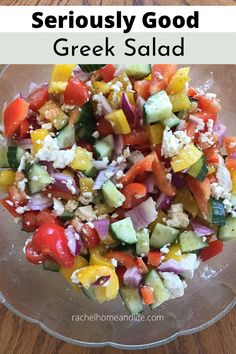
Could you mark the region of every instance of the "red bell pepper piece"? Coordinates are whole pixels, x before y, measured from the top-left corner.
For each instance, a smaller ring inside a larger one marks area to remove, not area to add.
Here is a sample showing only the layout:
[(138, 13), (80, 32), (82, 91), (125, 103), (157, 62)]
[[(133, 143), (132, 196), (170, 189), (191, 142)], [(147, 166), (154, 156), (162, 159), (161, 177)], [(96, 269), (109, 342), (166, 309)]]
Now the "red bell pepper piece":
[(162, 253), (158, 251), (149, 251), (148, 255), (148, 259), (147, 264), (152, 265), (150, 266), (158, 267), (160, 265), (161, 261), (161, 259)]
[(153, 291), (151, 287), (149, 286), (141, 286), (140, 290), (144, 303), (144, 304), (148, 305), (153, 304), (156, 302), (154, 297), (153, 295)]
[(6, 137), (11, 137), (20, 125), (25, 119), (27, 115), (29, 107), (29, 103), (25, 100), (19, 97), (18, 97), (8, 105), (4, 111), (3, 118), (4, 125), (4, 129)]
[(74, 78), (70, 79), (65, 90), (64, 94), (64, 98), (65, 104), (70, 105), (82, 106), (83, 105), (89, 100), (89, 94), (87, 86), (82, 82), (77, 79)]
[(123, 252), (119, 251), (110, 251), (103, 256), (106, 258), (111, 259), (113, 258), (117, 260), (120, 264), (125, 266), (127, 268), (132, 267), (136, 267), (137, 265), (137, 263), (135, 259), (131, 256)]
[(146, 187), (144, 184), (138, 183), (130, 183), (122, 190), (122, 194), (124, 195), (126, 199), (124, 203), (123, 204), (123, 208), (125, 209), (129, 209), (134, 207), (141, 203), (144, 199), (145, 197), (147, 192)]
[(19, 217), (19, 215), (16, 211), (15, 208), (16, 210), (15, 206), (13, 206), (9, 205), (9, 201), (12, 202), (9, 198), (10, 197), (6, 197), (1, 200), (0, 201), (0, 202), (7, 211), (14, 217)]
[(109, 82), (114, 78), (114, 74), (116, 70), (115, 66), (112, 64), (107, 64), (107, 65), (100, 69), (99, 68), (99, 72), (102, 77), (104, 82)]
[(162, 163), (159, 159), (156, 153), (153, 162), (153, 171), (155, 182), (160, 191), (168, 196), (174, 196), (176, 193), (176, 189), (166, 177), (166, 172), (164, 167)]
[(49, 99), (48, 88), (44, 86), (40, 86), (42, 87), (36, 88), (27, 98), (28, 103), (29, 101), (29, 108), (34, 111), (37, 112), (45, 103)]
[(207, 177), (202, 181), (200, 181), (193, 177), (187, 175), (186, 180), (188, 187), (192, 193), (200, 210), (205, 217), (207, 215), (208, 205), (208, 199), (209, 201), (211, 191), (210, 190), (210, 182), (208, 178)]
[(95, 228), (91, 228), (88, 224), (86, 224), (82, 226), (80, 234), (82, 239), (84, 243), (86, 248), (92, 248), (96, 246), (100, 243), (100, 239), (98, 234)]
[(205, 249), (200, 250), (200, 258), (201, 258), (203, 262), (208, 260), (214, 257), (218, 254), (220, 254), (223, 250), (224, 243), (220, 240), (216, 240), (211, 242), (210, 242), (208, 247), (204, 248)]

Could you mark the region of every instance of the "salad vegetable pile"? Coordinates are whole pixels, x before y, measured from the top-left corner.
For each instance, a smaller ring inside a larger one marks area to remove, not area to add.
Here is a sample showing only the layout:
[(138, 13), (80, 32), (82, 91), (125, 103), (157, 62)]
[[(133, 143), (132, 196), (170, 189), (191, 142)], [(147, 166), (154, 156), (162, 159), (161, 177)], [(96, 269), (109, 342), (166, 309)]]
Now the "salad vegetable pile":
[(0, 188), (8, 193), (0, 202), (17, 221), (21, 221), (23, 230), (32, 234), (25, 243), (24, 252), (28, 261), (34, 264), (41, 264), (45, 270), (60, 272), (74, 288), (81, 289), (88, 297), (101, 303), (116, 298), (119, 292), (127, 309), (132, 313), (140, 313), (147, 304), (153, 309), (166, 301), (183, 295), (187, 280), (192, 278), (198, 265), (223, 251), (223, 241), (236, 239), (236, 137), (227, 137), (225, 126), (217, 120), (221, 105), (216, 95), (189, 85), (189, 67), (178, 68), (174, 65), (63, 65), (54, 65), (49, 84), (30, 84), (28, 95), (19, 94), (14, 100), (3, 108), (3, 130), (0, 141)]

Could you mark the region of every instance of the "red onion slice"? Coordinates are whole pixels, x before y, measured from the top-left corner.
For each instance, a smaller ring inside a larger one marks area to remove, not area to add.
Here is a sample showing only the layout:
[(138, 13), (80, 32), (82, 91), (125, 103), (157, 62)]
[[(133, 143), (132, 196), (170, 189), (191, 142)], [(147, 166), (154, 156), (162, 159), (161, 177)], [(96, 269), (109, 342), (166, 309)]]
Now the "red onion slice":
[(110, 225), (109, 219), (99, 219), (92, 221), (92, 222), (101, 240), (103, 240), (107, 237), (109, 229), (109, 225)]
[(139, 119), (137, 110), (134, 108), (137, 108), (131, 105), (127, 96), (124, 92), (122, 95), (122, 109), (125, 115), (130, 126), (130, 127), (134, 127), (136, 126)]
[(168, 196), (163, 193), (161, 193), (157, 200), (156, 205), (157, 210), (161, 210), (164, 211), (168, 209), (169, 209), (170, 206), (172, 201), (173, 201), (174, 197)]
[(180, 263), (173, 259), (170, 259), (165, 262), (161, 263), (159, 267), (158, 265), (158, 270), (164, 272), (174, 272), (176, 274), (181, 274), (183, 271), (183, 269)]
[(142, 280), (142, 276), (138, 268), (136, 267), (129, 267), (131, 268), (127, 268), (126, 272), (124, 274), (123, 278), (124, 284), (128, 287), (134, 288), (135, 287), (139, 287), (140, 284)]
[(196, 219), (192, 219), (191, 221), (191, 225), (192, 225), (194, 231), (198, 237), (207, 236), (214, 234), (214, 230), (211, 229), (203, 225), (199, 224), (197, 220)]
[(107, 286), (110, 279), (110, 275), (106, 275), (108, 276), (103, 276), (101, 277), (92, 284), (92, 285), (99, 286)]
[(74, 194), (76, 194), (78, 193), (78, 189), (75, 180), (71, 177), (67, 175), (60, 173), (56, 173), (51, 176), (54, 178), (53, 188), (54, 186), (58, 191), (67, 192)]
[(41, 211), (52, 206), (53, 202), (52, 199), (51, 199), (46, 196), (44, 196), (40, 194), (34, 194), (29, 200), (27, 204), (30, 210), (37, 211)]
[(93, 190), (97, 190), (101, 189), (102, 185), (109, 179), (118, 171), (118, 167), (114, 166), (108, 166), (107, 169), (103, 170), (101, 170), (96, 178), (95, 182), (93, 186)]
[(65, 228), (65, 232), (67, 239), (67, 245), (72, 255), (77, 256), (75, 255), (79, 255), (81, 247), (82, 247), (82, 243), (78, 233), (76, 233), (75, 229), (70, 227), (69, 226), (66, 230)]
[(155, 208), (155, 204), (152, 198), (150, 197), (145, 201), (138, 205), (138, 206), (127, 212), (125, 214), (126, 217), (130, 217), (133, 224), (135, 230), (139, 230), (143, 228), (148, 226), (150, 224), (155, 220), (157, 216), (157, 212)]

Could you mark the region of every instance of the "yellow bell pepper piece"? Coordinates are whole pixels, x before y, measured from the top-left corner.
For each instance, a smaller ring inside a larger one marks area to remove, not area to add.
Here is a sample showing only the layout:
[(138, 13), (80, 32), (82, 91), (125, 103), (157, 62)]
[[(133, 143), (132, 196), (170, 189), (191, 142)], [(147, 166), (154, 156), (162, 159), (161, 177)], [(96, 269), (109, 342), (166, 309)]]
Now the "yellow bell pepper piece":
[(97, 94), (101, 93), (106, 95), (107, 94), (110, 92), (111, 88), (112, 87), (103, 81), (95, 81), (92, 83), (95, 93)]
[(0, 172), (0, 190), (1, 190), (5, 191), (8, 187), (14, 184), (16, 172), (12, 170), (3, 170), (1, 171)]
[(45, 138), (49, 133), (50, 132), (46, 129), (39, 129), (35, 130), (30, 133), (33, 146), (33, 153), (35, 154), (43, 147), (43, 143)]
[(62, 171), (62, 174), (66, 175), (70, 177), (74, 178), (74, 174), (71, 170), (67, 169), (66, 169)]
[(122, 98), (122, 94), (124, 93), (126, 94), (128, 99), (130, 103), (130, 104), (134, 105), (135, 103), (134, 96), (134, 92), (128, 92), (122, 91), (118, 93), (117, 94), (120, 99)]
[(53, 68), (50, 81), (48, 92), (51, 93), (57, 93), (62, 92), (66, 89), (67, 83), (70, 78), (73, 71), (76, 66), (76, 64), (55, 64)]
[(148, 76), (143, 79), (150, 81), (152, 80), (152, 75), (150, 73)]
[(182, 111), (180, 110), (185, 110), (189, 109), (190, 105), (190, 101), (185, 90), (186, 89), (184, 89), (179, 92), (170, 96), (170, 100), (172, 105), (172, 111), (175, 112)]
[(106, 251), (106, 247), (102, 246), (98, 246), (90, 249), (90, 259), (89, 264), (92, 265), (101, 265), (111, 267), (113, 270), (114, 268), (114, 267), (111, 261), (103, 257), (102, 254), (104, 254)]
[(160, 144), (161, 143), (163, 139), (163, 134), (164, 128), (161, 124), (157, 123), (159, 124), (149, 125), (148, 127), (149, 139), (152, 145)]
[(91, 265), (79, 269), (77, 273), (75, 275), (76, 279), (81, 283), (83, 287), (87, 289), (96, 281), (101, 277), (104, 276), (108, 276), (112, 274), (114, 272), (112, 268), (107, 266), (97, 265)]
[(122, 109), (121, 109), (114, 111), (109, 114), (105, 116), (105, 119), (111, 123), (116, 134), (127, 134), (131, 132), (128, 122), (124, 113)]
[(154, 229), (157, 223), (164, 224), (165, 224), (164, 220), (168, 217), (167, 216), (161, 209), (159, 212), (158, 210), (158, 215), (156, 219), (148, 226), (150, 227), (148, 227), (151, 232), (153, 232)]
[(230, 174), (232, 183), (232, 188), (231, 193), (236, 193), (236, 170), (230, 170)]
[(183, 206), (184, 210), (188, 211), (194, 217), (196, 217), (198, 213), (198, 207), (194, 198), (188, 188), (184, 187), (180, 189), (178, 189), (177, 194), (177, 195), (174, 200), (174, 203), (179, 203), (183, 204)]
[(191, 143), (192, 144), (188, 145), (181, 149), (177, 156), (174, 157), (171, 162), (171, 165), (175, 173), (176, 172), (177, 172), (188, 168), (198, 161), (202, 155), (202, 153), (195, 145)]
[(90, 192), (92, 193), (93, 191), (92, 187), (93, 187), (94, 182), (92, 178), (91, 178), (83, 177), (85, 178), (80, 178), (79, 182), (80, 186), (80, 189), (81, 193)]
[(76, 155), (73, 161), (71, 162), (70, 167), (76, 170), (84, 171), (91, 167), (92, 153), (87, 151), (86, 149), (79, 147), (77, 147), (76, 150)]
[(118, 293), (119, 287), (119, 281), (115, 271), (113, 271), (108, 282), (108, 285), (104, 287), (99, 286), (95, 287), (95, 291), (96, 297), (99, 303), (103, 303), (105, 301), (109, 301), (116, 298)]
[(70, 268), (61, 267), (60, 270), (60, 272), (69, 283), (77, 290), (79, 290), (78, 286), (77, 286), (72, 282), (71, 277), (72, 275), (76, 270), (87, 266), (88, 264), (87, 260), (84, 257), (80, 256), (76, 256), (74, 259), (73, 266)]
[(65, 126), (68, 122), (69, 121), (69, 117), (65, 113), (56, 103), (50, 100), (49, 99), (39, 110), (40, 116), (44, 119), (51, 122), (57, 130), (59, 130)]
[(181, 248), (179, 244), (172, 244), (174, 245), (170, 246), (168, 254), (165, 255), (165, 261), (166, 261), (170, 259), (175, 259), (173, 260), (180, 261), (182, 259), (182, 255)]
[(188, 76), (190, 69), (190, 67), (184, 67), (186, 68), (181, 68), (178, 70), (177, 71), (171, 79), (167, 87), (167, 90), (166, 90), (168, 94), (173, 94), (178, 92), (185, 88), (185, 84), (191, 79)]

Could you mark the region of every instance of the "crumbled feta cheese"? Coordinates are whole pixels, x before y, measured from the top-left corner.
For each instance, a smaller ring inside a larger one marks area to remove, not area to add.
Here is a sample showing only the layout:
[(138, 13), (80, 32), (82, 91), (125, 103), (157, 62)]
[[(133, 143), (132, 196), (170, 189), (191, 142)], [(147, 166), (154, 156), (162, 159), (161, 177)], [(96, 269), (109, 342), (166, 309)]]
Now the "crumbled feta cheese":
[(207, 122), (207, 124), (208, 132), (212, 133), (213, 132), (214, 122), (212, 119), (209, 119)]
[(117, 159), (117, 163), (125, 162), (126, 160), (126, 158), (125, 157), (121, 155), (122, 156), (118, 156)]
[(163, 261), (167, 258), (166, 257), (162, 255), (160, 258), (162, 262)]
[(140, 161), (144, 158), (144, 156), (140, 151), (136, 150), (134, 152), (133, 150), (128, 158), (128, 162), (129, 161), (133, 164), (134, 164)]
[(117, 161), (113, 160), (110, 165), (114, 167), (115, 166), (117, 165)]
[(115, 218), (115, 220), (118, 216), (118, 213), (113, 213), (111, 216), (111, 218)]
[(163, 139), (161, 149), (161, 155), (165, 157), (166, 158), (173, 157), (177, 155), (181, 147), (179, 140), (177, 138), (168, 127), (166, 127), (163, 133)]
[(10, 200), (6, 200), (6, 202), (9, 206), (13, 207), (14, 205), (14, 203)]
[(121, 179), (124, 175), (123, 171), (122, 170), (118, 170), (116, 174), (116, 178), (119, 179)]
[(182, 147), (189, 144), (191, 142), (191, 138), (186, 134), (186, 131), (177, 131), (175, 132), (174, 133), (175, 137), (178, 139), (181, 146)]
[(93, 223), (91, 222), (87, 222), (87, 224), (90, 228), (94, 229), (95, 227)]
[(203, 238), (202, 236), (202, 240), (204, 243), (207, 239), (208, 238), (204, 236)]
[(203, 119), (199, 119), (199, 120), (196, 127), (195, 132), (199, 132), (205, 129), (205, 123)]
[(27, 205), (25, 206), (19, 206), (16, 208), (16, 212), (19, 214), (24, 214), (25, 212), (30, 210), (30, 209)]
[(225, 166), (219, 165), (217, 169), (216, 176), (217, 180), (219, 184), (219, 185), (223, 187), (225, 193), (229, 193), (232, 189), (232, 183), (230, 173), (228, 169)]
[(171, 294), (170, 298), (175, 298), (180, 297), (184, 295), (184, 289), (187, 287), (186, 282), (182, 281), (179, 276), (172, 272), (160, 272), (160, 274), (162, 277), (164, 281), (164, 286), (165, 284), (166, 288), (170, 290)]
[(21, 158), (20, 163), (18, 169), (19, 172), (23, 171), (25, 168), (26, 157), (24, 154)]
[(90, 192), (85, 192), (81, 193), (81, 194), (79, 198), (80, 203), (84, 205), (88, 205), (92, 203), (93, 201), (93, 194)]
[(168, 254), (169, 253), (169, 249), (168, 246), (170, 246), (170, 243), (166, 243), (168, 244), (163, 245), (161, 249), (160, 247), (160, 252), (163, 253)]
[(210, 145), (214, 145), (213, 137), (211, 133), (210, 132), (206, 132), (204, 133), (200, 133), (199, 137), (199, 141), (202, 143), (208, 143)]
[(97, 217), (91, 205), (87, 205), (89, 206), (78, 207), (75, 213), (82, 221), (91, 221), (97, 218)]
[(25, 178), (20, 181), (18, 181), (17, 186), (19, 189), (19, 190), (23, 192), (24, 190), (25, 192), (25, 190), (27, 179)]
[(42, 124), (41, 128), (49, 130), (52, 129), (52, 123), (46, 123)]
[(114, 258), (112, 258), (111, 261), (113, 266), (116, 268), (118, 264), (117, 260)]
[(115, 83), (111, 85), (111, 89), (117, 93), (119, 93), (123, 87), (123, 86), (122, 82), (118, 81), (115, 82)]
[(171, 182), (172, 178), (172, 174), (171, 173), (167, 173), (166, 176), (167, 181)]
[(111, 172), (106, 172), (105, 175), (109, 180), (113, 175), (113, 173)]
[(76, 189), (74, 185), (73, 184), (73, 180), (72, 179), (68, 179), (66, 182), (66, 186), (71, 193), (74, 194), (76, 193)]
[(167, 226), (179, 228), (184, 228), (188, 226), (189, 224), (189, 218), (187, 214), (183, 212), (183, 204), (179, 203), (175, 204), (172, 204), (170, 210), (168, 211), (168, 215), (169, 219), (166, 222)]
[(102, 99), (103, 101), (103, 94), (100, 92), (99, 94), (95, 94), (92, 96), (92, 100), (96, 102), (97, 103), (96, 114), (99, 116), (101, 116), (103, 112)]
[(59, 216), (62, 214), (63, 214), (64, 210), (64, 207), (61, 201), (55, 198), (53, 198), (53, 208), (55, 212), (56, 215)]
[(95, 139), (99, 138), (100, 135), (98, 131), (95, 131), (92, 135)]
[(116, 186), (116, 188), (121, 189), (123, 188), (123, 184), (121, 183), (117, 183)]
[(184, 278), (191, 279), (193, 278), (194, 273), (195, 269), (197, 269), (200, 263), (201, 262), (197, 259), (197, 255), (193, 253), (190, 253), (186, 255), (183, 255), (180, 261), (180, 266), (181, 266), (183, 270), (181, 274)]
[(78, 206), (79, 204), (77, 200), (71, 199), (73, 200), (69, 200), (66, 204), (65, 207), (65, 211), (66, 210), (70, 212), (73, 212)]

